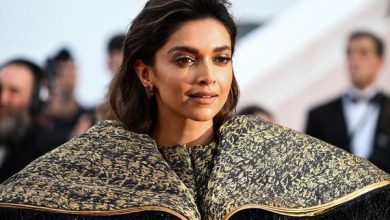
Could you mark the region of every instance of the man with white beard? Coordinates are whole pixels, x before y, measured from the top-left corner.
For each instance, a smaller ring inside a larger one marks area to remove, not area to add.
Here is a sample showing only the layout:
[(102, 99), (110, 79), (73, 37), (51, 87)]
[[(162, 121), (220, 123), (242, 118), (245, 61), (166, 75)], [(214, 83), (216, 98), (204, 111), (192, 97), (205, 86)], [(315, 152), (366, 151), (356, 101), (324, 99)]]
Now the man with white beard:
[(40, 126), (36, 123), (35, 118), (40, 109), (41, 102), (39, 96), (41, 83), (44, 78), (44, 73), (40, 67), (30, 61), (21, 59), (17, 59), (8, 62), (0, 67), (0, 182), (2, 182), (13, 174), (17, 172), (34, 159), (50, 150), (63, 142), (57, 136), (47, 129)]

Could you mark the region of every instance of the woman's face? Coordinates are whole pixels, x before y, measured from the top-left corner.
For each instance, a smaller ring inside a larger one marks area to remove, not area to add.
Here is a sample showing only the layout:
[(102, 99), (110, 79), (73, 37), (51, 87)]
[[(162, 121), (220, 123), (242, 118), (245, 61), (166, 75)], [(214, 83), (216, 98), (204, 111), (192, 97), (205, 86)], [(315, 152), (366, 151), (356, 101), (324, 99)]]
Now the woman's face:
[(155, 89), (159, 117), (164, 116), (168, 117), (177, 116), (184, 119), (191, 119), (197, 121), (210, 121), (221, 110), (227, 99), (231, 86), (233, 73), (232, 68), (232, 53), (230, 36), (226, 28), (218, 21), (214, 19), (209, 18), (186, 22), (175, 32), (170, 37), (165, 45), (156, 52), (155, 57), (155, 65), (151, 67), (150, 82)]

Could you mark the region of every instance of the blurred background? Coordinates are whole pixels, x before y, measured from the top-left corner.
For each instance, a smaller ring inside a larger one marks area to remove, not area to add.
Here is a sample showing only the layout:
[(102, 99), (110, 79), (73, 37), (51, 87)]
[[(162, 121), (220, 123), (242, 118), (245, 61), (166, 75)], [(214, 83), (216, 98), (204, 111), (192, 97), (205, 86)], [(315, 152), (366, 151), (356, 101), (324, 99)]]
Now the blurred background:
[[(381, 55), (380, 37), (385, 45), (384, 51), (390, 51), (390, 0), (231, 0), (233, 5), (231, 10), (238, 25), (238, 42), (233, 61), (235, 73), (241, 92), (237, 114), (253, 114), (265, 119), (306, 133), (369, 160), (382, 169), (390, 173), (390, 83), (390, 55)], [(132, 20), (144, 6), (146, 0), (71, 0), (63, 1), (41, 0), (0, 0), (0, 182), (4, 181), (36, 158), (82, 133), (97, 122), (110, 117), (112, 113), (105, 102), (109, 82), (122, 60), (122, 45), (125, 34)], [(358, 30), (365, 30), (352, 39), (349, 34)]]
[[(349, 86), (345, 57), (345, 50), (348, 34), (354, 29), (367, 29), (384, 38), (389, 48), (390, 30), (389, 0), (275, 0), (271, 1), (261, 0), (232, 0), (232, 10), (240, 30), (238, 45), (234, 60), (235, 73), (241, 90), (241, 97), (238, 110), (249, 104), (258, 104), (272, 112), (278, 123), (303, 131), (308, 109), (330, 98), (339, 94)], [(3, 63), (15, 57), (24, 57), (44, 66), (48, 58), (54, 56), (63, 48), (67, 48), (72, 54), (77, 70), (76, 98), (82, 106), (89, 108), (102, 101), (111, 78), (107, 62), (107, 43), (112, 36), (119, 33), (125, 33), (132, 19), (143, 7), (145, 0), (82, 0), (55, 1), (47, 0), (0, 0), (0, 63)], [(390, 56), (388, 56), (379, 81), (382, 88), (390, 93)]]

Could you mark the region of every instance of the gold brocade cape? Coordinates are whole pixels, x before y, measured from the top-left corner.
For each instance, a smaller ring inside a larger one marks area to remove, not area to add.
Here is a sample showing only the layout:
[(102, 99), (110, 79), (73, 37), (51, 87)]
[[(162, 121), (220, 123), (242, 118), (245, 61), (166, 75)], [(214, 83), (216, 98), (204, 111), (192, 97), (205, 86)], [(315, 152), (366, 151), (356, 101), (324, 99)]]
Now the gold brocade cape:
[[(214, 159), (214, 165), (210, 175), (204, 200), (206, 219), (231, 219), (237, 213), (246, 209), (260, 209), (285, 216), (316, 216), (373, 191), (389, 185), (390, 176), (365, 160), (311, 137), (287, 128), (269, 123), (253, 117), (241, 116), (229, 120), (222, 125), (219, 130), (218, 146)], [(83, 216), (111, 216), (128, 215), (150, 211), (159, 211), (183, 219), (197, 220), (201, 218), (194, 200), (186, 187), (163, 158), (152, 138), (147, 135), (128, 132), (119, 121), (105, 121), (99, 123), (80, 136), (37, 159), (5, 182), (0, 187), (0, 209), (15, 210), (25, 210)]]

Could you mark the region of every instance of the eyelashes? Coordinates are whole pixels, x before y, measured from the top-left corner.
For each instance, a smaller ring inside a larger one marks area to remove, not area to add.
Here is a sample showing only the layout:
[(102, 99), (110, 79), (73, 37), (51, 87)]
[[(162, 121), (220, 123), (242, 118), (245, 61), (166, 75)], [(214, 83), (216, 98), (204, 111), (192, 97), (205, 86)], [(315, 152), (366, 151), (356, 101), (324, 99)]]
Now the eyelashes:
[[(198, 63), (199, 61), (199, 59), (195, 57), (186, 55), (184, 56), (179, 56), (174, 59), (174, 61), (177, 65), (182, 66), (190, 66)], [(221, 66), (223, 66), (231, 62), (232, 58), (230, 56), (226, 55), (218, 55), (214, 57), (213, 58), (212, 60), (214, 64)]]
[(227, 56), (218, 56), (214, 59), (214, 63), (222, 64), (226, 64), (230, 62), (231, 61), (231, 57)]
[(196, 59), (190, 56), (177, 56), (179, 57), (175, 58), (175, 63), (179, 65), (183, 65), (192, 64), (196, 62)]

